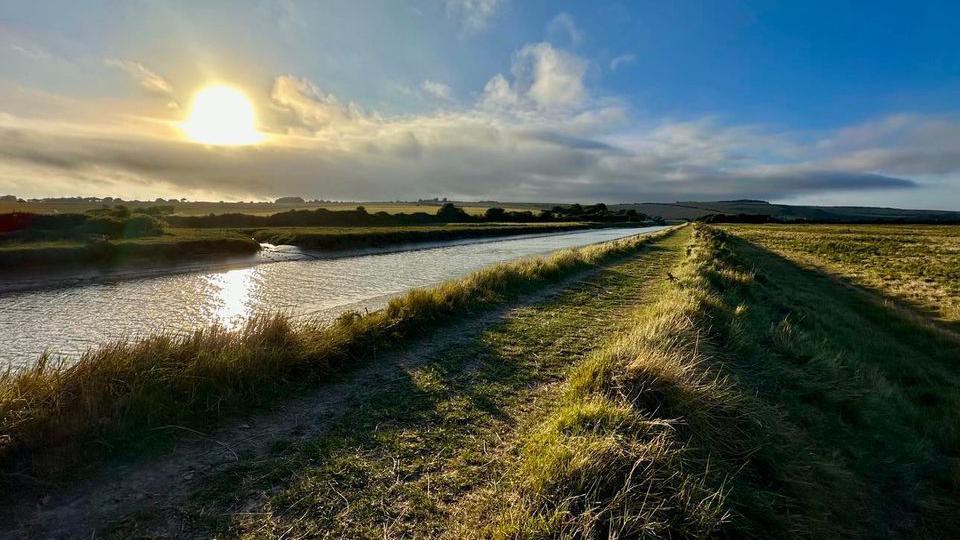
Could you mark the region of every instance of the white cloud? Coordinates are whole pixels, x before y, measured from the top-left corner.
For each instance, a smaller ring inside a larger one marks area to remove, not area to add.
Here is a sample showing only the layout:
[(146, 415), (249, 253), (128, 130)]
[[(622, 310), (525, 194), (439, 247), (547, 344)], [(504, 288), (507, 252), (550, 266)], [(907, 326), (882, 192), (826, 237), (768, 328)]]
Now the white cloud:
[(532, 81), (526, 94), (539, 105), (546, 108), (555, 107), (570, 107), (579, 105), (588, 97), (583, 81), (586, 71), (587, 63), (577, 56), (555, 48), (547, 42), (527, 45), (520, 50), (515, 61), (515, 68), (521, 73), (528, 69), (532, 70)]
[(433, 97), (445, 101), (452, 101), (454, 100), (452, 88), (446, 84), (429, 80), (424, 80), (421, 86), (421, 88), (424, 92)]
[(173, 94), (173, 89), (171, 84), (166, 79), (152, 71), (139, 62), (121, 59), (107, 59), (103, 62), (108, 66), (117, 68), (125, 72), (137, 82), (143, 88), (153, 93), (168, 95)]
[(517, 106), (551, 111), (575, 109), (583, 105), (588, 96), (584, 81), (587, 67), (587, 62), (578, 56), (554, 47), (547, 42), (526, 45), (514, 54), (511, 71), (514, 79), (511, 84), (502, 74), (497, 74), (486, 83), (482, 100), (485, 105), (495, 107)]
[(10, 48), (20, 54), (34, 60), (42, 60), (44, 61), (49, 60), (53, 57), (48, 52), (41, 48), (34, 46), (14, 43), (10, 44)]
[(482, 99), (482, 104), (488, 108), (508, 108), (517, 106), (520, 102), (520, 98), (505, 77), (501, 74), (497, 74), (488, 81), (485, 86)]
[(466, 35), (475, 34), (481, 32), (487, 28), (490, 20), (496, 13), (503, 0), (445, 0), (447, 16), (456, 19), (460, 22), (463, 34)]
[(354, 103), (342, 104), (334, 94), (325, 94), (317, 86), (307, 79), (286, 75), (276, 77), (271, 90), (270, 97), (275, 108), (287, 113), (291, 123), (285, 126), (293, 132), (304, 129), (310, 132), (316, 132), (331, 128), (342, 129), (353, 124), (375, 122)]
[(547, 30), (550, 35), (568, 39), (571, 44), (575, 46), (579, 45), (584, 40), (584, 34), (581, 29), (577, 26), (573, 17), (569, 14), (565, 12), (561, 12), (554, 17), (547, 25)]
[(629, 54), (622, 54), (612, 59), (609, 64), (610, 71), (616, 71), (619, 67), (627, 65), (633, 63), (636, 59), (636, 55), (627, 53)]

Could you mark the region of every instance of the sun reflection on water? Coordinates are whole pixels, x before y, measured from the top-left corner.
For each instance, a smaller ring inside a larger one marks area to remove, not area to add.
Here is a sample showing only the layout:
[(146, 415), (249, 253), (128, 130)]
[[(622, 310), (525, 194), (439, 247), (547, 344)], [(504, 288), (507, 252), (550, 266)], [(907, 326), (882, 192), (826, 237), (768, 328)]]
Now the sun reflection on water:
[(255, 285), (257, 267), (227, 271), (210, 277), (210, 283), (219, 289), (215, 298), (215, 321), (229, 329), (236, 328), (250, 317), (252, 304), (251, 297)]

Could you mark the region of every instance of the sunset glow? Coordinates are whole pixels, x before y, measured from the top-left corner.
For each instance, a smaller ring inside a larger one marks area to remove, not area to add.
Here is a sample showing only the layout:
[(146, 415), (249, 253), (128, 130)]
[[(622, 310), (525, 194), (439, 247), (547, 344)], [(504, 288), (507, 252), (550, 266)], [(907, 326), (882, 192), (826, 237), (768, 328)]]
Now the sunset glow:
[(263, 135), (257, 131), (255, 110), (251, 102), (240, 90), (227, 86), (218, 85), (205, 87), (195, 95), (189, 118), (181, 125), (181, 129), (191, 141), (209, 145), (228, 145), (233, 146), (254, 144), (263, 140)]

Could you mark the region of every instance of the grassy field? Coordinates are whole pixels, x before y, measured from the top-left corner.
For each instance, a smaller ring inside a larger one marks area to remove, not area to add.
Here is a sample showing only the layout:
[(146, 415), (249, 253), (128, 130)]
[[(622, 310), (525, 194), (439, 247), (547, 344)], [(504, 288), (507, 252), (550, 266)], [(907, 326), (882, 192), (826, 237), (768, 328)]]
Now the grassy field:
[(960, 323), (960, 226), (876, 225), (732, 225), (723, 227), (734, 234), (805, 266), (819, 268), (885, 295), (905, 302), (953, 323)]
[(192, 229), (170, 228), (160, 235), (125, 239), (113, 239), (94, 242), (75, 240), (61, 240), (24, 242), (12, 241), (0, 242), (0, 269), (21, 271), (41, 267), (60, 267), (68, 265), (85, 266), (119, 266), (148, 263), (164, 263), (200, 259), (206, 257), (254, 254), (259, 250), (259, 244), (249, 234), (234, 230), (216, 229)]
[[(109, 537), (185, 534), (226, 538), (303, 537), (564, 538), (960, 538), (960, 372), (960, 335), (892, 304), (877, 291), (851, 287), (827, 273), (725, 230), (698, 225), (654, 239), (613, 243), (558, 255), (545, 261), (502, 265), (437, 289), (412, 293), (383, 312), (344, 319), (325, 331), (290, 328), (282, 319), (265, 319), (240, 334), (202, 332), (181, 341), (159, 338), (136, 345), (117, 345), (87, 357), (76, 372), (38, 370), (4, 382), (0, 410), (17, 451), (31, 451), (51, 441), (110, 434), (111, 445), (151, 424), (198, 426), (197, 413), (230, 413), (230, 402), (268, 399), (279, 380), (321, 381), (371, 355), (370, 343), (400, 351), (409, 336), (437, 334), (436, 344), (362, 382), (336, 411), (326, 410), (329, 426), (319, 431), (274, 433), (262, 453), (239, 454), (233, 464), (195, 480), (175, 501), (146, 505), (99, 523)], [(518, 291), (544, 290), (557, 287), (556, 295), (531, 299), (489, 322), (470, 324), (483, 310), (519, 301)], [(436, 322), (453, 314), (468, 315), (446, 327)], [(558, 279), (591, 268), (574, 282)]]
[[(257, 215), (267, 215), (294, 210), (311, 210), (321, 208), (332, 210), (352, 210), (359, 206), (364, 206), (370, 214), (382, 211), (393, 214), (423, 212), (435, 214), (443, 203), (379, 202), (308, 203), (287, 203), (279, 204), (264, 202), (162, 202), (144, 201), (115, 203), (127, 206), (132, 209), (159, 205), (174, 206), (174, 214), (187, 216), (215, 214), (238, 213)], [(59, 213), (82, 213), (103, 207), (104, 203), (94, 202), (49, 201), (23, 202), (0, 201), (0, 214), (14, 212), (26, 212), (42, 214)], [(458, 202), (457, 206), (462, 208), (471, 215), (481, 215), (493, 204), (481, 203)], [(498, 205), (509, 211), (524, 211), (532, 209), (526, 206), (516, 207)]]

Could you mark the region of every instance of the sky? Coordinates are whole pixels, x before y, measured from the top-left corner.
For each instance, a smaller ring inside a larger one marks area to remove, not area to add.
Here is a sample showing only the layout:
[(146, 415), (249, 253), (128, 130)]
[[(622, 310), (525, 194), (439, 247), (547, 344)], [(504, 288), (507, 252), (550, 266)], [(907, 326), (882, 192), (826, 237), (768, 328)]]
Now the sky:
[[(45, 0), (41, 2), (0, 2), (0, 192), (26, 197), (110, 196), (134, 199), (262, 200), (282, 196), (344, 200), (411, 200), (434, 197), (468, 200), (598, 202), (757, 199), (796, 204), (861, 205), (960, 210), (960, 5), (953, 2), (689, 1), (394, 0), (116, 1)], [(204, 101), (203, 129), (243, 130), (244, 112), (221, 99), (198, 99), (204, 89), (221, 84), (240, 92), (252, 110), (255, 133), (241, 144), (223, 144), (187, 129)]]

